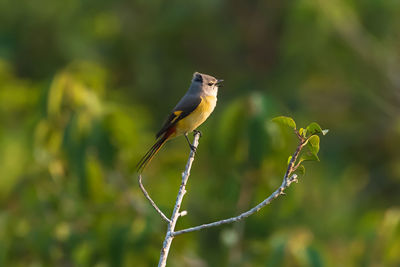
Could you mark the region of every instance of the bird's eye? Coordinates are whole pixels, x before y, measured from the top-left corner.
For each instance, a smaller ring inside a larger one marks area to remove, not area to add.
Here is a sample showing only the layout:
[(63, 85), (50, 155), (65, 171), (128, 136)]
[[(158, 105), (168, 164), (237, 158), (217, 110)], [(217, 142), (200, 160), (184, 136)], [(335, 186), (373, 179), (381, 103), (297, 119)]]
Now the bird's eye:
[(213, 86), (213, 83), (209, 82), (211, 83), (208, 83), (209, 86)]

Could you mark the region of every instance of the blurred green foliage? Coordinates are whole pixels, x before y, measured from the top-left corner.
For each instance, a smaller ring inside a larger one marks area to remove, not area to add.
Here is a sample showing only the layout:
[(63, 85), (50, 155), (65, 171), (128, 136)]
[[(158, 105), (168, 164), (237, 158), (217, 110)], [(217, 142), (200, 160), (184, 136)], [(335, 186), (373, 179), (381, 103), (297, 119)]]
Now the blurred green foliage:
[[(217, 108), (201, 129), (204, 133), (193, 168), (183, 208), (189, 213), (179, 221), (178, 229), (235, 215), (259, 202), (279, 186), (290, 154), (296, 146), (296, 137), (271, 122), (271, 118), (280, 115), (292, 116), (301, 126), (316, 121), (332, 131), (321, 141), (318, 164), (305, 162), (307, 173), (285, 196), (244, 222), (177, 237), (172, 244), (169, 266), (400, 266), (400, 54), (400, 1), (352, 0), (247, 1), (156, 1), (0, 0), (0, 266), (155, 266), (166, 227), (139, 191), (134, 173), (136, 163), (154, 141), (154, 134), (167, 114), (187, 89), (193, 72), (199, 71), (225, 79), (225, 86), (220, 90)], [(170, 215), (189, 150), (184, 139), (178, 138), (168, 143), (146, 169), (145, 184), (160, 207)]]

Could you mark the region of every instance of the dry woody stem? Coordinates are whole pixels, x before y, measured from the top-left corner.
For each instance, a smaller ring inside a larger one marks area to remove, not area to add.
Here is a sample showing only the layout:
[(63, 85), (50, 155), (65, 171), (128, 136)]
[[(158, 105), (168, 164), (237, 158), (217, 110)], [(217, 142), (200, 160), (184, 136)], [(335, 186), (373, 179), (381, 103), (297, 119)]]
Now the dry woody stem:
[(174, 232), (177, 221), (180, 215), (180, 209), (183, 198), (186, 192), (186, 184), (188, 180), (193, 161), (194, 161), (195, 152), (199, 143), (200, 132), (195, 132), (194, 137), (193, 145), (194, 149), (190, 153), (188, 161), (186, 165), (185, 171), (182, 175), (182, 182), (177, 196), (176, 201), (170, 222), (169, 222), (167, 231), (160, 254), (160, 258), (158, 266), (161, 267), (166, 266), (166, 262), (171, 244), (174, 237)]
[(140, 173), (138, 176), (138, 180), (139, 186), (144, 195), (149, 201), (150, 203), (156, 211), (161, 217), (164, 220), (168, 223), (170, 222), (170, 219), (167, 218), (165, 214), (161, 211), (152, 199), (146, 190), (142, 183), (142, 177)]

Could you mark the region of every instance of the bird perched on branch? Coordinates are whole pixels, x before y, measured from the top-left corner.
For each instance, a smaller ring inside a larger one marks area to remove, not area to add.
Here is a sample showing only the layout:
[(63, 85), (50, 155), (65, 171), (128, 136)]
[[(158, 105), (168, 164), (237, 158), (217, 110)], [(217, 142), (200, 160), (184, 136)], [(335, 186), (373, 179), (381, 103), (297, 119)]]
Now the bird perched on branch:
[(217, 79), (212, 76), (195, 72), (193, 76), (191, 84), (188, 90), (172, 111), (171, 113), (160, 130), (156, 135), (157, 141), (148, 151), (140, 161), (137, 166), (137, 170), (140, 174), (146, 166), (165, 143), (167, 141), (180, 135), (184, 135), (191, 149), (195, 151), (188, 138), (188, 133), (195, 131), (197, 127), (201, 125), (210, 115), (213, 111), (216, 105), (218, 89), (221, 85), (222, 80)]

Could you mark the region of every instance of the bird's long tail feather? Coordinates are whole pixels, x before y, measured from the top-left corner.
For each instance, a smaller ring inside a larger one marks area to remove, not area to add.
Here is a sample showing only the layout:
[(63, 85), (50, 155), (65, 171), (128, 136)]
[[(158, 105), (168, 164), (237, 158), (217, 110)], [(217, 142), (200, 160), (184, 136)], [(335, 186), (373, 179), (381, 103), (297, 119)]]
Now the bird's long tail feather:
[(168, 139), (171, 133), (165, 133), (164, 136), (161, 137), (147, 152), (142, 158), (139, 162), (136, 167), (138, 173), (141, 173), (147, 165), (157, 153), (165, 143)]

